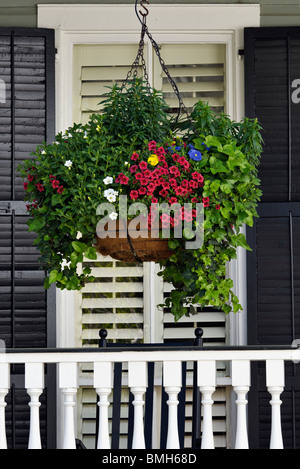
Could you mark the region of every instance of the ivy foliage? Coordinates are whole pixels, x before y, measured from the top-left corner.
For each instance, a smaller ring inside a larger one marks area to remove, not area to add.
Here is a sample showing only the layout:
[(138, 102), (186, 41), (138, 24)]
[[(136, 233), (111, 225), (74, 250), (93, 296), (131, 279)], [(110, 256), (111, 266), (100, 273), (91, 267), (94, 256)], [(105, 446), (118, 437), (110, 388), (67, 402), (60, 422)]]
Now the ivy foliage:
[(193, 313), (195, 304), (202, 306), (211, 305), (221, 309), (227, 313), (240, 311), (242, 307), (233, 291), (233, 281), (226, 276), (226, 267), (229, 261), (236, 258), (238, 248), (250, 249), (242, 229), (244, 225), (252, 226), (254, 217), (258, 216), (256, 207), (261, 195), (260, 184), (257, 173), (262, 147), (261, 127), (257, 121), (246, 118), (239, 123), (231, 120), (227, 115), (214, 113), (207, 103), (200, 101), (195, 106), (191, 115), (192, 120), (183, 122), (182, 127), (188, 130), (186, 140), (202, 153), (202, 160), (194, 162), (194, 168), (204, 176), (203, 198), (209, 198), (209, 206), (204, 209), (204, 241), (201, 249), (193, 250), (175, 249), (171, 258), (161, 263), (163, 269), (160, 273), (164, 280), (173, 283), (175, 287), (165, 304), (170, 307), (176, 321), (183, 315)]

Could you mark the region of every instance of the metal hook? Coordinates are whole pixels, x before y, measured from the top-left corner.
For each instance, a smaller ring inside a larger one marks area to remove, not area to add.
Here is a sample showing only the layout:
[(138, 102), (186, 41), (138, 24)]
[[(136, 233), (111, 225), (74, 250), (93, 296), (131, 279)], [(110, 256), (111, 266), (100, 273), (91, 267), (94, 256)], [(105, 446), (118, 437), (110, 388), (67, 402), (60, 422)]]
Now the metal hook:
[(147, 0), (141, 0), (140, 3), (141, 7), (147, 12), (145, 13), (144, 13), (141, 11), (138, 12), (143, 16), (144, 19), (147, 15), (148, 15), (149, 11), (145, 6), (144, 3), (148, 3), (146, 4), (149, 5), (149, 1)]

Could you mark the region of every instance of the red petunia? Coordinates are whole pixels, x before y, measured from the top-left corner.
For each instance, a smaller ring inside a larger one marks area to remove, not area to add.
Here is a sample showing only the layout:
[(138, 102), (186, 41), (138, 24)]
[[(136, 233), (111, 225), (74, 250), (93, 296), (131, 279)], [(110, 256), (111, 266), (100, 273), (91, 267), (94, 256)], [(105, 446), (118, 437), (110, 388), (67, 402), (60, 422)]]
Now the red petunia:
[(177, 186), (177, 182), (175, 178), (170, 178), (169, 181), (170, 184), (173, 188)]
[(220, 210), (220, 205), (216, 205), (215, 208), (218, 210)]
[(27, 190), (28, 188), (28, 184), (29, 183), (25, 182), (23, 184), (24, 189)]
[(168, 195), (168, 191), (164, 189), (163, 188), (160, 192), (159, 190), (159, 194), (163, 197), (167, 197)]
[(147, 163), (145, 161), (141, 161), (139, 164), (140, 169), (142, 170), (146, 170), (147, 168)]
[(189, 187), (192, 189), (198, 188), (198, 182), (194, 180), (190, 180), (192, 181), (189, 181)]
[(131, 160), (135, 160), (134, 161), (138, 160), (139, 156), (139, 154), (135, 152), (134, 152), (131, 157)]
[(181, 174), (177, 167), (175, 166), (171, 166), (169, 169), (170, 174), (174, 174), (173, 175), (175, 178), (180, 176)]
[(44, 191), (44, 187), (43, 184), (39, 183), (37, 183), (36, 186), (39, 191), (42, 192)]
[(197, 181), (201, 183), (205, 180), (204, 179), (203, 176), (199, 173), (195, 171), (195, 172), (192, 173), (192, 178)]
[(124, 175), (123, 174), (120, 178), (119, 183), (120, 181), (120, 185), (121, 184), (127, 185), (129, 181), (129, 177), (128, 177)]
[(168, 201), (170, 205), (177, 203), (177, 198), (175, 197), (171, 197)]
[(61, 194), (62, 192), (63, 194), (64, 188), (63, 186), (59, 186), (57, 190), (57, 193)]
[(175, 190), (175, 194), (178, 195), (182, 195), (182, 196), (186, 195), (187, 192), (186, 189), (180, 186), (178, 187), (176, 187)]
[(54, 180), (51, 181), (53, 189), (54, 188), (58, 188), (59, 186), (59, 181), (54, 179)]
[(139, 194), (137, 190), (131, 190), (130, 194), (130, 198), (133, 200), (137, 199), (139, 196)]
[(166, 153), (165, 149), (163, 147), (159, 147), (156, 152), (157, 155), (160, 156), (165, 155)]
[(30, 174), (29, 173), (28, 177), (27, 177), (29, 182), (32, 182), (34, 180), (34, 176)]
[(139, 194), (141, 195), (145, 195), (147, 191), (145, 187), (142, 187), (138, 189)]
[(148, 145), (149, 151), (155, 151), (156, 149), (156, 145), (157, 145), (155, 141), (154, 142), (153, 140), (149, 142)]
[(137, 165), (132, 165), (129, 170), (131, 173), (135, 173), (137, 171), (138, 167)]
[(204, 207), (208, 207), (209, 205), (209, 197), (203, 197), (202, 199), (203, 205)]
[(148, 186), (148, 195), (151, 195), (154, 191), (156, 189), (156, 185), (154, 183), (150, 183)]

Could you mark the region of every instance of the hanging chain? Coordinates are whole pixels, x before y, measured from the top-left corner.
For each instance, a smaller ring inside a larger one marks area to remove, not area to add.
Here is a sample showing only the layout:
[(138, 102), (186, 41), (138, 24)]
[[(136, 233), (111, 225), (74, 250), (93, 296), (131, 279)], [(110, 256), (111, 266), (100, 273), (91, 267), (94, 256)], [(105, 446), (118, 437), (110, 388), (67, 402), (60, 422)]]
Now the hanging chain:
[[(148, 0), (141, 0), (140, 3), (141, 7), (145, 10), (145, 12), (137, 10), (137, 0), (135, 2), (135, 8), (136, 14), (142, 26), (141, 31), (141, 35), (139, 43), (138, 52), (136, 57), (123, 83), (122, 89), (130, 79), (136, 77), (138, 72), (138, 68), (141, 60), (142, 70), (147, 86), (150, 92), (151, 87), (149, 81), (146, 64), (144, 56), (145, 35), (147, 35), (157, 56), (162, 69), (166, 75), (179, 102), (179, 106), (178, 113), (175, 120), (178, 121), (181, 111), (185, 113), (189, 118), (189, 113), (182, 99), (177, 85), (171, 76), (164, 61), (161, 56), (158, 44), (157, 44), (150, 33), (146, 24), (146, 18), (149, 12), (144, 3), (150, 4)], [(142, 21), (139, 17), (139, 13), (142, 17)]]
[(189, 116), (189, 114), (186, 108), (182, 99), (177, 85), (171, 76), (163, 59), (160, 54), (159, 47), (155, 40), (154, 40), (147, 27), (146, 28), (146, 33), (149, 38), (157, 56), (159, 60), (161, 66), (169, 81), (178, 100), (179, 104), (179, 108), (176, 120), (178, 120), (181, 110), (188, 116)]
[(138, 68), (141, 61), (142, 68), (144, 77), (149, 90), (151, 88), (148, 75), (147, 70), (146, 64), (144, 56), (144, 39), (146, 31), (146, 22), (144, 18), (142, 25), (141, 35), (139, 43), (138, 52), (136, 57), (123, 83), (122, 87), (124, 87), (128, 81), (132, 78), (136, 78), (138, 73)]

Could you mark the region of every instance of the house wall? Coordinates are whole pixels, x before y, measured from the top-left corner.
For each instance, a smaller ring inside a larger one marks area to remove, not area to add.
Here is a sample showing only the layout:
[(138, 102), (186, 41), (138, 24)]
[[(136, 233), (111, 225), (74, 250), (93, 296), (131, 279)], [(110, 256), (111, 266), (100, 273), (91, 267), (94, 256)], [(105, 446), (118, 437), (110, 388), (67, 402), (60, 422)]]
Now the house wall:
[[(160, 3), (171, 4), (178, 3), (201, 4), (261, 4), (261, 26), (296, 26), (300, 25), (300, 9), (299, 0), (218, 0), (172, 0), (151, 0), (150, 4)], [(37, 27), (37, 4), (116, 4), (120, 3), (127, 4), (134, 4), (134, 0), (40, 0), (10, 0), (8, 3), (7, 0), (0, 0), (0, 27)]]

